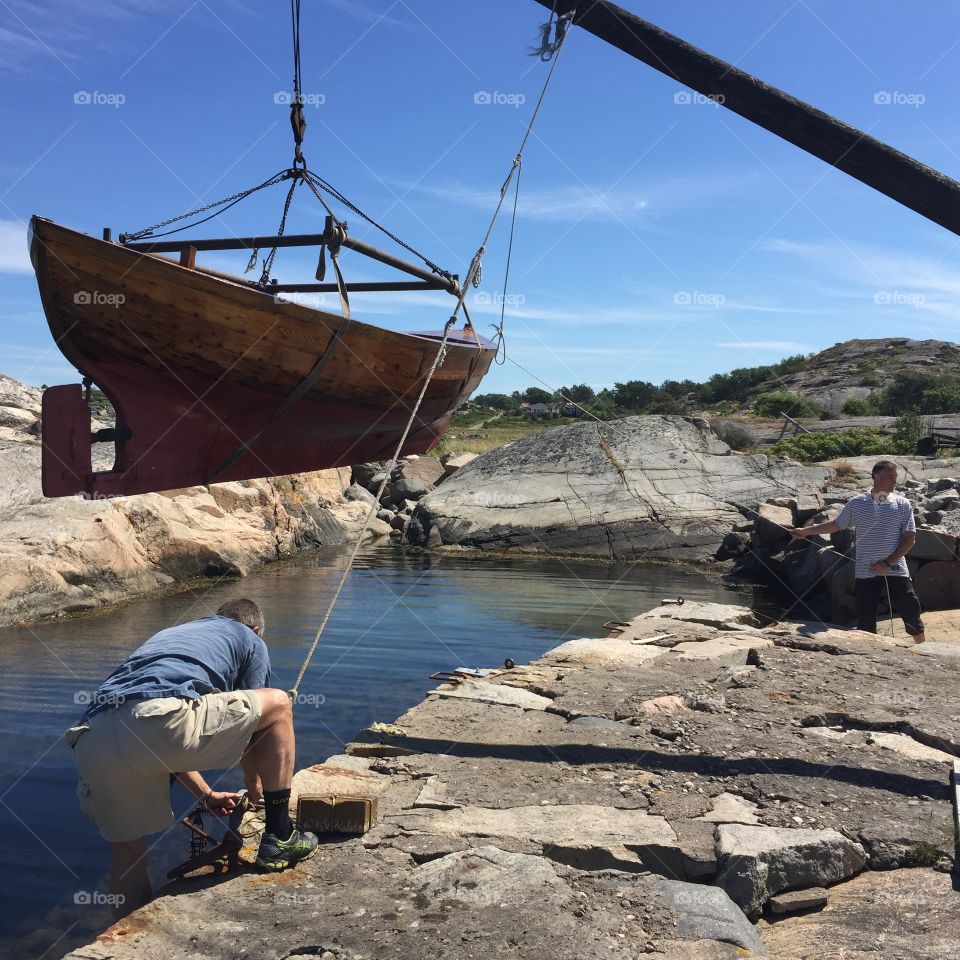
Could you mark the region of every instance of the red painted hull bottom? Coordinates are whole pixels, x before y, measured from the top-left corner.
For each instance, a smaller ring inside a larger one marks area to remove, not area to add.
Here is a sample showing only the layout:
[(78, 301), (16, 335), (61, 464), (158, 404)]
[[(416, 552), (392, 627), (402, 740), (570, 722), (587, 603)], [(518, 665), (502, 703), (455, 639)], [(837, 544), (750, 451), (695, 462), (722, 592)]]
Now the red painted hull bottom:
[[(282, 395), (233, 384), (216, 384), (186, 372), (175, 379), (143, 367), (114, 367), (104, 364), (97, 371), (116, 409), (118, 423), (136, 424), (135, 435), (116, 444), (117, 458), (113, 470), (94, 473), (91, 466), (90, 413), (80, 384), (50, 387), (43, 394), (43, 493), (49, 497), (80, 495), (89, 498), (105, 498), (257, 477), (282, 475), (389, 458), (400, 439), (416, 398), (390, 398), (383, 408), (369, 409), (309, 397), (296, 404), (277, 420), (227, 469), (219, 472), (227, 459), (255, 436), (283, 399)], [(437, 443), (450, 421), (453, 410), (438, 411), (441, 417), (429, 422), (419, 414), (401, 453), (425, 453)], [(467, 396), (476, 385), (471, 377), (461, 395)], [(432, 415), (425, 403), (425, 417)]]

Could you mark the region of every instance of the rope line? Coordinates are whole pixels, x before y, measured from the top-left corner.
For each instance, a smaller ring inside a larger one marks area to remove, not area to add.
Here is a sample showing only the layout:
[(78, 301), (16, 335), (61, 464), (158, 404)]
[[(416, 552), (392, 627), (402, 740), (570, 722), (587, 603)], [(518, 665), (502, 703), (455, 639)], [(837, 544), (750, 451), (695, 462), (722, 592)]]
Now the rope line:
[(436, 371), (445, 359), (449, 334), (456, 321), (456, 317), (452, 316), (446, 323), (443, 336), (436, 355), (426, 377), (409, 419), (377, 491), (373, 502), (370, 506), (357, 540), (309, 648), (289, 694), (291, 701), (295, 703), (299, 687), (352, 569), (357, 556), (363, 544), (363, 539), (370, 522), (380, 507), (380, 499), (396, 465), (418, 413), (428, 387)]
[[(524, 135), (522, 142), (500, 191), (498, 201), (481, 244), (471, 261), (465, 280), (461, 286), (456, 305), (445, 326), (441, 343), (404, 431), (368, 511), (359, 535), (305, 657), (289, 695), (295, 704), (299, 687), (348, 578), (363, 542), (363, 537), (380, 504), (380, 500), (418, 413), (427, 389), (437, 369), (445, 358), (449, 335), (462, 308), (466, 314), (465, 298), (472, 285), (479, 277), (482, 259), (515, 174), (520, 168), (523, 150), (529, 138), (555, 71), (559, 54), (563, 46), (566, 35), (566, 30), (559, 36), (549, 72)], [(308, 173), (307, 182), (312, 183)]]

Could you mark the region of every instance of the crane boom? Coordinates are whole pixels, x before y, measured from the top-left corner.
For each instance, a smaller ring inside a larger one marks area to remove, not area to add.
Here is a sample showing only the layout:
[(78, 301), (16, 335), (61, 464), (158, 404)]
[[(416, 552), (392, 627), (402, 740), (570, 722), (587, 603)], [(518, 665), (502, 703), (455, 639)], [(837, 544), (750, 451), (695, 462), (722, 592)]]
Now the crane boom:
[(867, 134), (659, 28), (608, 0), (535, 0), (560, 15), (575, 11), (573, 23), (630, 55), (864, 183), (954, 233), (960, 234), (960, 183)]

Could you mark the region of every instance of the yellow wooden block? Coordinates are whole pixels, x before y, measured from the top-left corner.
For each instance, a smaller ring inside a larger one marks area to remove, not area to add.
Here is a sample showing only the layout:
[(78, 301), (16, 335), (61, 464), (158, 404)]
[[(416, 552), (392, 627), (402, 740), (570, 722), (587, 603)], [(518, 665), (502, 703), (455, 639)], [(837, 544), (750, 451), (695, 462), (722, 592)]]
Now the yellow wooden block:
[(316, 833), (335, 833), (355, 835), (363, 835), (376, 823), (377, 811), (377, 798), (337, 795), (300, 795), (297, 805), (297, 823), (299, 828)]

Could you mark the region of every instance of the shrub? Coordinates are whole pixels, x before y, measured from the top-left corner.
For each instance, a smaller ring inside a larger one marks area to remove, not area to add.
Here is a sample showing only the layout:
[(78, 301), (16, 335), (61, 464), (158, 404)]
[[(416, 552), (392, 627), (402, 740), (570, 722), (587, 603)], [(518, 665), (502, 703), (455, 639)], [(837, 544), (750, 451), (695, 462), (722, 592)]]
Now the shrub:
[(903, 412), (895, 421), (893, 440), (896, 452), (904, 454), (915, 454), (918, 440), (927, 433), (924, 422), (918, 411), (912, 409)]
[(880, 398), (878, 394), (873, 393), (864, 399), (850, 398), (845, 401), (842, 407), (842, 412), (851, 416), (874, 416), (879, 414), (880, 408)]
[(887, 436), (874, 429), (850, 429), (848, 430), (803, 434), (780, 441), (769, 448), (769, 454), (777, 456), (783, 456), (804, 462), (818, 462), (852, 456), (867, 455), (887, 455), (899, 452), (893, 437)]
[(893, 383), (883, 391), (880, 402), (881, 414), (897, 416), (909, 409), (920, 410), (924, 393), (933, 390), (942, 385), (937, 377), (924, 371), (902, 370), (895, 375)]
[(759, 394), (755, 399), (753, 405), (754, 412), (760, 416), (775, 417), (785, 414), (795, 418), (802, 417), (819, 417), (821, 412), (819, 408), (808, 399), (786, 391), (772, 391)]
[(841, 482), (848, 480), (856, 476), (856, 472), (855, 468), (849, 460), (844, 459), (837, 462), (834, 467), (834, 480)]
[(921, 413), (930, 414), (946, 414), (960, 412), (960, 385), (953, 385), (934, 388), (924, 391), (922, 395), (919, 409)]

